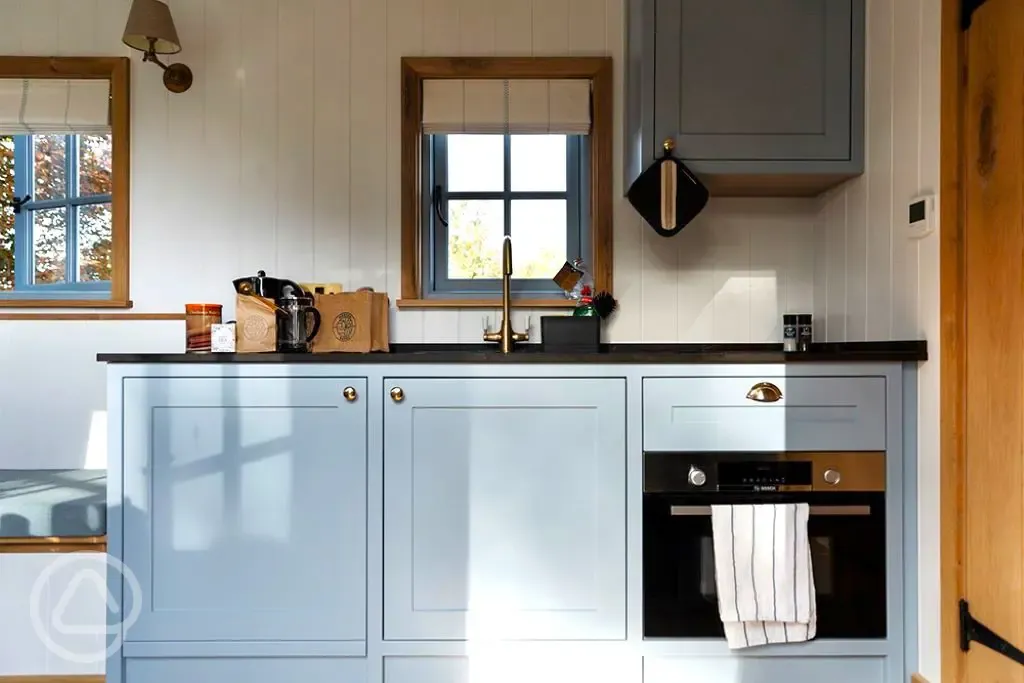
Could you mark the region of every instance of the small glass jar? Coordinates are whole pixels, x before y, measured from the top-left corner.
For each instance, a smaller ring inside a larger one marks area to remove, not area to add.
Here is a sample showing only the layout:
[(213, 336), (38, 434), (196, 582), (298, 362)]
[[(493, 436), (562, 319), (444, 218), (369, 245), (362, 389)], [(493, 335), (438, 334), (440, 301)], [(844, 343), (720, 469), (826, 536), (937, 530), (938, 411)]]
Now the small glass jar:
[(212, 325), (222, 323), (222, 305), (198, 303), (185, 305), (186, 333), (186, 353), (211, 353), (211, 341)]

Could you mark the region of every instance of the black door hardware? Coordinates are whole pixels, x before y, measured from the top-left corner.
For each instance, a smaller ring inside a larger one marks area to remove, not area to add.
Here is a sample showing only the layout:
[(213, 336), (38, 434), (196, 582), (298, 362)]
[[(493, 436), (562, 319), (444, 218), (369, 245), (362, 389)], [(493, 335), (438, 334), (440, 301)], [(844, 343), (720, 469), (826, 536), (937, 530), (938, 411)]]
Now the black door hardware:
[[(27, 195), (22, 198), (16, 197), (6, 204), (13, 209), (15, 214), (20, 214), (24, 205), (30, 202), (32, 198), (31, 195)], [(4, 204), (0, 203), (1, 208)]]
[(1024, 665), (1024, 653), (980, 622), (974, 619), (969, 610), (968, 601), (961, 599), (959, 603), (960, 621), (960, 649), (964, 652), (969, 651), (970, 643), (974, 641), (1006, 657), (1019, 664)]
[(974, 12), (984, 4), (987, 0), (961, 0), (961, 29), (965, 31), (970, 28)]

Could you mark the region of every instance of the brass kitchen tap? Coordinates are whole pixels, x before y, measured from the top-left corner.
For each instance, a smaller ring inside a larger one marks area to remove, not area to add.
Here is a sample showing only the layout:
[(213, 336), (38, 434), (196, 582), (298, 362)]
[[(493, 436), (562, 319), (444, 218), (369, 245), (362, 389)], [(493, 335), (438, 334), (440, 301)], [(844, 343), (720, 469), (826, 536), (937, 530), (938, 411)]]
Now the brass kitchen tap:
[(502, 320), (498, 331), (485, 331), (482, 339), (486, 342), (496, 342), (500, 344), (501, 352), (505, 354), (512, 352), (515, 342), (526, 342), (529, 338), (529, 330), (521, 333), (513, 330), (511, 322), (511, 295), (510, 291), (512, 270), (511, 241), (510, 236), (504, 236), (502, 262)]

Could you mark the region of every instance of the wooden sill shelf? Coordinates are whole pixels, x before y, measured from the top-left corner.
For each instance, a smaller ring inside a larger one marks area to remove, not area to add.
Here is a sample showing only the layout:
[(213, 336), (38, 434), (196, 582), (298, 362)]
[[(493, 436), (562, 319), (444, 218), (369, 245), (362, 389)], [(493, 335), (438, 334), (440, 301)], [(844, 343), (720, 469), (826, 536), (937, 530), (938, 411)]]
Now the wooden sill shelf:
[[(396, 304), (399, 309), (441, 309), (458, 308), (501, 309), (501, 301), (497, 299), (397, 299)], [(514, 309), (570, 309), (575, 307), (576, 302), (568, 299), (513, 299), (510, 306)]]
[(100, 536), (20, 538), (12, 537), (0, 538), (0, 554), (8, 554), (19, 553), (23, 554), (42, 553), (102, 552), (106, 552), (106, 535)]
[(36, 675), (0, 676), (0, 683), (105, 683), (105, 675), (87, 674), (81, 675)]
[(0, 309), (0, 321), (23, 320), (50, 321), (174, 321), (185, 319), (185, 313), (115, 313), (93, 312), (35, 312), (31, 313), (15, 312), (5, 312)]
[(25, 309), (46, 308), (72, 309), (83, 308), (124, 309), (130, 309), (134, 306), (132, 300), (94, 299), (8, 299), (0, 298), (0, 308), (21, 308)]

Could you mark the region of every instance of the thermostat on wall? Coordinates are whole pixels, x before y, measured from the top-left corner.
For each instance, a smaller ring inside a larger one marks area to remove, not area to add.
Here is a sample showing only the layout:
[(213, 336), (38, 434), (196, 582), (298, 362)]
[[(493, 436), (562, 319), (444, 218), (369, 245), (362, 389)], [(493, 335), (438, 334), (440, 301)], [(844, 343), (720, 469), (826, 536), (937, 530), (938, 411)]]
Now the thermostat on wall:
[(912, 239), (922, 239), (932, 234), (935, 230), (935, 195), (928, 194), (915, 197), (910, 201), (908, 209), (908, 236)]

